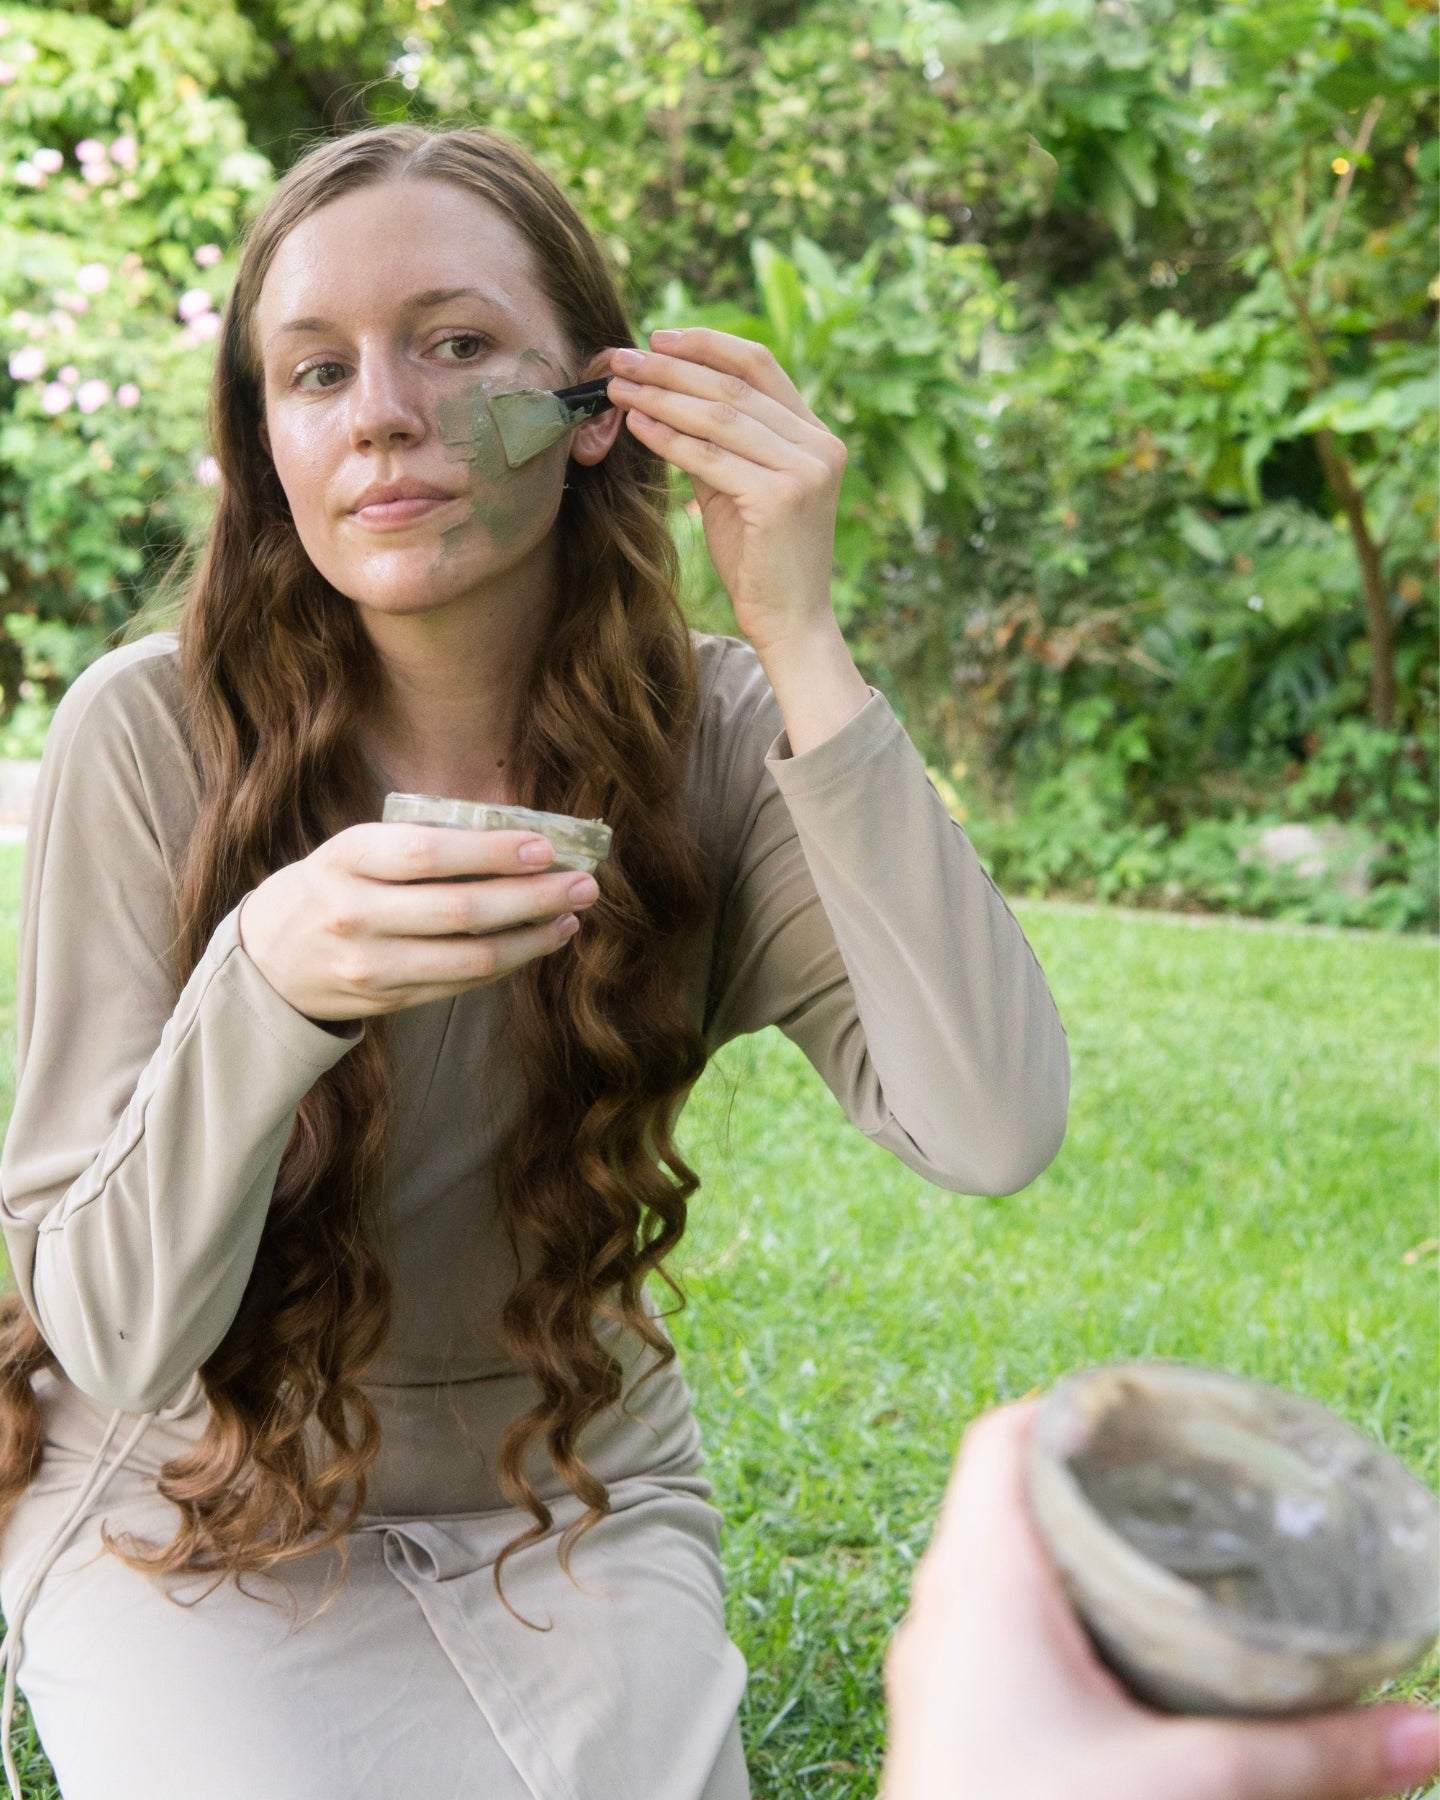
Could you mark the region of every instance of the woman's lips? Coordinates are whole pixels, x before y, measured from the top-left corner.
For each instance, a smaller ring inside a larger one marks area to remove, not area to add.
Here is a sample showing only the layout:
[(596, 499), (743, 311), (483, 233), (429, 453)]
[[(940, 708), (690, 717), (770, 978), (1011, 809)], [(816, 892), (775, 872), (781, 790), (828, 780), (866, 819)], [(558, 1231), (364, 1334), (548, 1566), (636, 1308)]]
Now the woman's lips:
[(416, 497), (385, 502), (371, 503), (354, 511), (351, 516), (368, 527), (382, 529), (401, 527), (422, 519), (432, 512), (455, 503), (456, 498)]

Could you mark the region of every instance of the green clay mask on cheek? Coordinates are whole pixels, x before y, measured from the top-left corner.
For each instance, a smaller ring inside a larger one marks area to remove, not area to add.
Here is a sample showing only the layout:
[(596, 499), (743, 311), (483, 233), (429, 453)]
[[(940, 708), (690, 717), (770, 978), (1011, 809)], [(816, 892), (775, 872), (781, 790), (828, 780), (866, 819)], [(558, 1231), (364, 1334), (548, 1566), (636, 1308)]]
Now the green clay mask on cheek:
[(511, 370), (481, 377), (436, 406), (437, 432), (453, 458), (470, 464), (473, 495), (470, 516), (442, 534), (442, 557), (457, 549), (475, 523), (487, 530), (496, 549), (505, 549), (531, 525), (550, 485), (530, 463), (578, 422), (556, 417), (569, 411), (554, 399), (552, 389), (570, 384), (571, 373), (536, 349), (526, 349)]

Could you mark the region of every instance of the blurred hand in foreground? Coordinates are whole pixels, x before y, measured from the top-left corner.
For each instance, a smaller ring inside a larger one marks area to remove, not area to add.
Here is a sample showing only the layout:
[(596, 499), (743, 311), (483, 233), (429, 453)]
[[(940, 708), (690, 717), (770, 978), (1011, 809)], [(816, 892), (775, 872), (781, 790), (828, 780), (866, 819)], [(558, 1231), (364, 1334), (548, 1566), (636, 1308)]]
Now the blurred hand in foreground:
[(1098, 1661), (1031, 1522), (1023, 1479), (1025, 1452), (1039, 1400), (1002, 1407), (974, 1423), (965, 1435), (934, 1537), (916, 1572), (910, 1611), (891, 1646), (885, 1669), (891, 1726), (882, 1800), (1373, 1800), (1419, 1786), (1440, 1770), (1440, 1718), (1422, 1707), (1391, 1704), (1329, 1712), (1291, 1721), (1243, 1721), (1166, 1716), (1137, 1703)]

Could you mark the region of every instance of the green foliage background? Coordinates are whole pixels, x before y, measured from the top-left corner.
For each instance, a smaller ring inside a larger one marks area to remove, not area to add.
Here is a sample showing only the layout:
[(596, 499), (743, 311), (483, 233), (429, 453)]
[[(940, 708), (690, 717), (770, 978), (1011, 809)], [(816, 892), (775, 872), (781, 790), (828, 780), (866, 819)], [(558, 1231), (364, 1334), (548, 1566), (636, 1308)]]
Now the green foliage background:
[[(1436, 16), (1427, 0), (976, 0), (599, 1), (233, 0), (0, 6), (0, 610), (0, 754), (34, 752), (54, 697), (140, 605), (169, 558), (202, 534), (213, 494), (204, 443), (205, 381), (241, 233), (278, 176), (318, 135), (378, 119), (491, 123), (523, 138), (575, 199), (619, 271), (638, 327), (701, 319), (767, 341), (850, 449), (834, 572), (837, 604), (862, 666), (895, 697), (982, 854), (1010, 887), (1408, 929), (1440, 926), (1436, 772)], [(1261, 824), (1339, 820), (1372, 846), (1368, 893), (1246, 858)], [(691, 513), (675, 511), (694, 617), (722, 629), (730, 619)]]

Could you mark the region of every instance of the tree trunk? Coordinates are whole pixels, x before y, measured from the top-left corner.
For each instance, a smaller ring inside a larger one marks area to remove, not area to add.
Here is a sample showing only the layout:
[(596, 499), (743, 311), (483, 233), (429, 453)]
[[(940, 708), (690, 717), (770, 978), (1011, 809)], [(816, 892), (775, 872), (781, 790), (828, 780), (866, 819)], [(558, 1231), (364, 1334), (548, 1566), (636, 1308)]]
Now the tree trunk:
[(1315, 432), (1316, 449), (1328, 483), (1345, 513), (1355, 547), (1362, 582), (1367, 634), (1371, 650), (1370, 716), (1381, 729), (1393, 729), (1396, 691), (1393, 628), (1379, 550), (1368, 528), (1363, 498), (1329, 428)]

